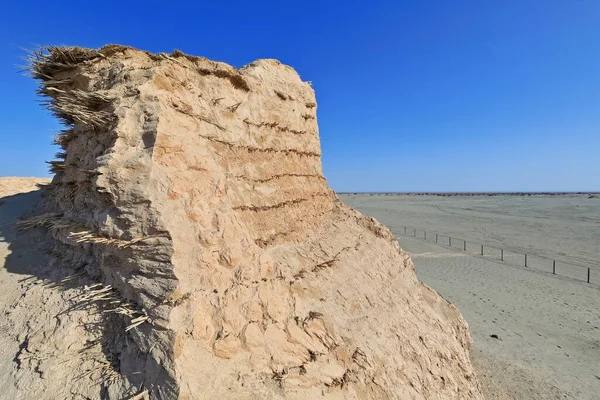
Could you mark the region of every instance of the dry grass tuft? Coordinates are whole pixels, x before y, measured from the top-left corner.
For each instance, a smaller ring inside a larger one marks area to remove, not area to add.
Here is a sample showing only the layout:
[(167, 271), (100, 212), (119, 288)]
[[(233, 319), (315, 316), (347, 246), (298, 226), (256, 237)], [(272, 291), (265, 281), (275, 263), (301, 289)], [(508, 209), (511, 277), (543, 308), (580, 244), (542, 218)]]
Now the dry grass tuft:
[(73, 128), (68, 129), (60, 130), (58, 134), (54, 137), (53, 143), (60, 146), (62, 149), (66, 149), (68, 145), (74, 138), (75, 137)]
[(59, 160), (55, 160), (53, 161), (48, 161), (45, 163), (49, 164), (49, 172), (56, 174), (62, 172), (66, 169), (66, 163), (63, 161)]
[(26, 68), (30, 73), (33, 78), (45, 81), (54, 81), (53, 76), (58, 73), (76, 68), (78, 64), (98, 58), (104, 57), (99, 51), (91, 49), (74, 46), (42, 46), (33, 50), (26, 50), (28, 54), (26, 58), (28, 65)]
[(47, 286), (50, 287), (57, 287), (66, 285), (76, 281), (80, 278), (84, 276), (86, 276), (86, 272), (83, 270), (79, 270), (81, 271), (72, 274), (55, 283), (48, 283)]
[(69, 233), (68, 237), (78, 243), (89, 243), (96, 244), (113, 245), (119, 248), (125, 248), (133, 245), (142, 241), (146, 239), (146, 237), (142, 237), (129, 240), (124, 240), (111, 238), (107, 238), (99, 236), (91, 231), (87, 230), (81, 230), (83, 231), (73, 232)]
[(118, 292), (111, 285), (105, 286), (99, 283), (89, 286), (84, 286), (84, 292), (76, 298), (77, 303), (77, 307), (85, 307), (94, 304), (101, 304), (108, 308), (103, 310), (104, 313), (113, 313), (129, 318), (129, 324), (125, 329), (126, 332), (140, 325), (149, 320), (149, 316), (145, 313), (137, 309), (135, 304), (125, 301), (121, 299)]
[(68, 127), (72, 127), (76, 121), (88, 126), (96, 128), (102, 127), (112, 122), (112, 114), (100, 109), (110, 103), (110, 99), (100, 92), (88, 92), (80, 90), (66, 90), (65, 86), (73, 83), (71, 78), (55, 78), (56, 74), (74, 69), (81, 63), (105, 56), (100, 51), (78, 47), (45, 46), (27, 52), (30, 54), (26, 58), (28, 64), (25, 68), (33, 78), (42, 80), (37, 94), (51, 98), (42, 102), (61, 123)]
[(41, 95), (50, 97), (49, 100), (42, 101), (42, 105), (48, 109), (62, 124), (68, 127), (72, 127), (76, 121), (88, 126), (95, 128), (100, 128), (112, 123), (113, 116), (110, 112), (99, 109), (110, 103), (110, 99), (103, 94), (98, 92), (86, 92), (79, 90), (64, 91), (59, 89), (43, 87), (37, 92)]
[(49, 213), (33, 217), (17, 222), (17, 226), (19, 230), (29, 229), (37, 227), (44, 227), (49, 228), (61, 218), (63, 214), (53, 213)]
[[(94, 364), (92, 368), (87, 369), (75, 378), (78, 380), (86, 378), (91, 378), (95, 375), (99, 376), (99, 379), (106, 383), (111, 383), (121, 379), (120, 375), (115, 369), (113, 365), (110, 361), (106, 360), (99, 360), (95, 358), (99, 355), (91, 356), (81, 355), (79, 357), (84, 361), (89, 360), (93, 360)], [(99, 344), (95, 344), (83, 349), (80, 353), (96, 348), (96, 352), (100, 352)]]
[(72, 221), (63, 218), (61, 214), (49, 213), (19, 221), (17, 225), (20, 230), (38, 227), (42, 227), (54, 232), (61, 229), (68, 229), (67, 237), (77, 243), (86, 243), (108, 245), (115, 246), (118, 248), (126, 248), (144, 241), (155, 236), (150, 236), (135, 238), (130, 240), (126, 240), (104, 237), (87, 229), (83, 228), (78, 224)]

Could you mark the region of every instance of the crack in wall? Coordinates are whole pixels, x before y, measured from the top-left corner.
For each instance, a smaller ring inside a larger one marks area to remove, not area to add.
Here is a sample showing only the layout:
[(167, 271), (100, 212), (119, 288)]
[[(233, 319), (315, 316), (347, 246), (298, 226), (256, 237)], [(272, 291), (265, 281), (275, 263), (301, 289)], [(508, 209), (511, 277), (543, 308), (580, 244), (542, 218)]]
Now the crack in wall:
[(266, 211), (278, 208), (282, 208), (287, 206), (300, 204), (304, 202), (310, 201), (316, 197), (329, 197), (331, 193), (316, 193), (311, 196), (306, 198), (301, 198), (284, 201), (276, 204), (259, 206), (253, 205), (242, 205), (233, 207), (234, 210), (251, 211), (255, 211), (257, 212), (262, 211)]
[(256, 183), (264, 183), (286, 177), (312, 178), (315, 178), (322, 181), (326, 181), (325, 177), (321, 175), (317, 174), (306, 174), (288, 173), (286, 174), (279, 174), (273, 175), (267, 178), (250, 178), (245, 175), (239, 175), (232, 177), (236, 179), (240, 179)]
[(242, 121), (248, 125), (254, 126), (259, 128), (263, 127), (267, 127), (275, 129), (281, 132), (289, 132), (298, 135), (310, 134), (310, 132), (302, 130), (296, 130), (286, 126), (280, 126), (278, 122), (261, 122), (259, 123), (250, 121), (247, 118)]
[(215, 137), (207, 136), (199, 134), (199, 136), (212, 142), (221, 144), (228, 147), (232, 149), (240, 149), (245, 150), (251, 153), (255, 152), (266, 153), (279, 153), (288, 155), (291, 154), (296, 154), (302, 156), (315, 157), (319, 157), (322, 155), (320, 153), (307, 151), (302, 151), (294, 149), (286, 149), (264, 148), (260, 148), (246, 145), (238, 144), (218, 139)]

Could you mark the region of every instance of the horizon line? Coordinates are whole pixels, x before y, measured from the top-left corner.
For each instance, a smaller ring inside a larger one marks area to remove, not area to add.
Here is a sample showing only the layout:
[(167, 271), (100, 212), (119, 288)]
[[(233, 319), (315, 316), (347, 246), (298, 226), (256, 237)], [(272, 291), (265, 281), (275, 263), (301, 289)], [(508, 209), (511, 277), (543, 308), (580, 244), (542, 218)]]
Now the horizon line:
[(518, 195), (538, 194), (549, 195), (575, 194), (586, 195), (600, 195), (600, 191), (528, 191), (456, 191), (409, 191), (405, 192), (385, 191), (337, 191), (333, 190), (337, 193), (342, 194), (413, 194), (417, 195), (430, 194), (495, 194)]

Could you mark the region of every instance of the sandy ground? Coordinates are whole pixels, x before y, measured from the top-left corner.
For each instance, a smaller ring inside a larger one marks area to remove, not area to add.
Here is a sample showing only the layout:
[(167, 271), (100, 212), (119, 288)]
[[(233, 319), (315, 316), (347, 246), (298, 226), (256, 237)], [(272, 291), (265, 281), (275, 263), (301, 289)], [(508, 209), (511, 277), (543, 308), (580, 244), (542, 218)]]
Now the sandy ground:
[[(25, 289), (36, 277), (28, 271), (27, 266), (33, 265), (43, 257), (31, 244), (23, 243), (17, 243), (16, 237), (15, 224), (19, 216), (31, 209), (39, 199), (39, 191), (36, 184), (41, 183), (48, 183), (50, 179), (32, 178), (0, 178), (0, 308), (2, 315), (0, 322), (0, 398), (7, 399), (19, 398), (17, 390), (18, 381), (26, 372), (17, 368), (24, 348), (22, 344), (27, 341), (27, 330), (25, 326), (28, 322), (30, 312), (35, 312), (32, 307), (33, 299), (40, 297), (42, 290), (33, 290), (24, 302)], [(21, 269), (16, 268), (15, 265), (7, 262), (8, 257), (14, 250), (15, 244), (27, 246), (28, 250), (19, 254)], [(22, 318), (15, 318), (11, 316), (15, 312), (19, 312)], [(21, 325), (13, 323), (19, 319), (25, 319)]]
[(30, 178), (0, 178), (0, 399), (20, 400), (33, 399), (70, 399), (97, 398), (98, 386), (89, 383), (103, 375), (100, 362), (107, 362), (102, 347), (97, 341), (100, 333), (91, 333), (82, 325), (99, 322), (101, 317), (93, 308), (77, 307), (77, 299), (85, 290), (78, 285), (56, 284), (74, 272), (70, 266), (54, 263), (48, 254), (49, 244), (43, 235), (32, 232), (17, 234), (16, 223), (22, 215), (27, 215), (39, 201), (41, 193), (35, 184), (48, 183), (48, 179)]
[[(412, 254), (419, 277), (450, 301), (457, 305), (469, 323), (474, 342), (471, 357), (489, 399), (599, 399), (600, 389), (600, 287), (502, 262), (489, 257), (481, 257), (402, 235), (401, 226), (414, 226), (469, 239), (544, 255), (561, 254), (565, 259), (572, 257), (584, 260), (600, 256), (599, 241), (600, 203), (599, 199), (575, 198), (424, 198), (389, 196), (340, 196), (343, 201), (391, 227), (400, 238), (401, 246)], [(14, 240), (14, 223), (20, 215), (30, 209), (40, 197), (35, 185), (48, 180), (25, 178), (2, 178), (0, 185), (0, 304), (18, 304), (25, 283), (31, 276), (25, 271), (8, 270), (4, 262), (9, 253), (8, 243)], [(13, 328), (0, 323), (0, 398), (12, 398), (15, 357), (19, 352), (19, 338), (5, 334)], [(32, 264), (39, 254), (24, 251), (24, 264)], [(15, 195), (23, 192), (32, 192), (24, 195)]]
[[(2, 177), (0, 180), (0, 198), (6, 197), (21, 193), (25, 193), (33, 191), (38, 190), (37, 184), (48, 184), (51, 179), (49, 178), (21, 177)], [(7, 213), (4, 214), (8, 217)]]
[(400, 239), (401, 247), (412, 254), (418, 277), (459, 308), (469, 323), (474, 342), (471, 356), (488, 398), (539, 399), (543, 398), (600, 399), (600, 286), (557, 276), (487, 257), (481, 257), (414, 238), (403, 236), (403, 226), (413, 226), (472, 240), (541, 255), (586, 260), (600, 259), (600, 200), (583, 197), (512, 198), (508, 197), (445, 198), (436, 197), (341, 195), (342, 201), (388, 225)]
[[(341, 200), (385, 223), (398, 235), (404, 234), (402, 226), (406, 226), (452, 236), (483, 244), (489, 248), (495, 246), (494, 250), (499, 257), (499, 247), (504, 248), (506, 257), (516, 263), (523, 263), (523, 254), (528, 254), (529, 265), (550, 272), (552, 268), (552, 259), (557, 260), (557, 273), (579, 279), (586, 279), (587, 267), (592, 269), (591, 278), (600, 284), (600, 198), (590, 198), (586, 195), (576, 196), (538, 196), (527, 197), (505, 196), (449, 197), (427, 196), (393, 196), (343, 195)], [(472, 245), (471, 251), (478, 251), (479, 247)]]

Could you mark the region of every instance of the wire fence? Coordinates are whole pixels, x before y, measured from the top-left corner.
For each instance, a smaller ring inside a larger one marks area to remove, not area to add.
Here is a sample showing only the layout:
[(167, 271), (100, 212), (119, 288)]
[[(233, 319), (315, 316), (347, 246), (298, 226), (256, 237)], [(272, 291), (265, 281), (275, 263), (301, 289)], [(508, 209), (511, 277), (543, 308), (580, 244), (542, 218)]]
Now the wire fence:
[(537, 255), (524, 253), (497, 246), (488, 245), (450, 236), (444, 234), (411, 227), (400, 226), (398, 233), (408, 237), (412, 237), (424, 240), (430, 243), (434, 243), (440, 246), (463, 251), (471, 254), (504, 262), (508, 264), (517, 265), (589, 283), (600, 284), (600, 265), (593, 264), (596, 268), (592, 269), (589, 265), (582, 265), (587, 262), (584, 260), (575, 260), (565, 261)]

